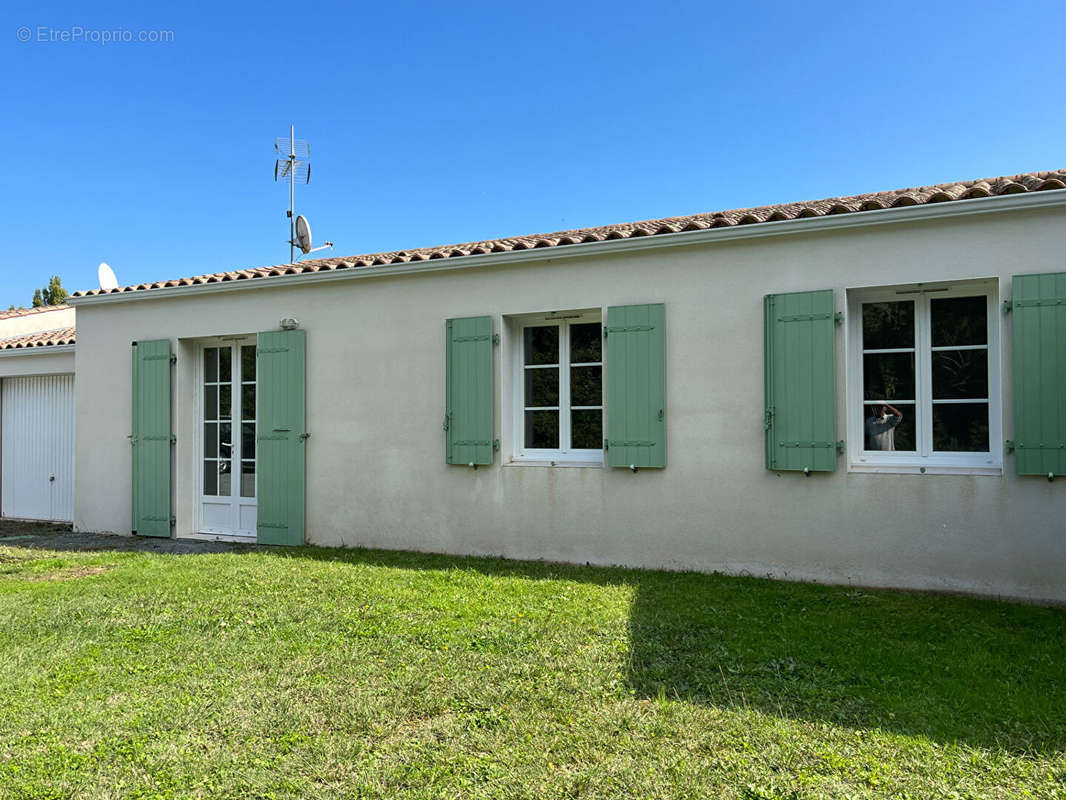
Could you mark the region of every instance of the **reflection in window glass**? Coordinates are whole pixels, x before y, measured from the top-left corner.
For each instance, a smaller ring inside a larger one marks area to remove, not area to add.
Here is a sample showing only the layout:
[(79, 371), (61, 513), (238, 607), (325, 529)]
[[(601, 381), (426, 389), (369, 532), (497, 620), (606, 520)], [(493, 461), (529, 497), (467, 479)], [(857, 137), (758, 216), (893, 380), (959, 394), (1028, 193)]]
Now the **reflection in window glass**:
[(556, 367), (525, 369), (525, 407), (553, 407), (559, 405), (559, 369)]
[(241, 347), (241, 378), (243, 382), (254, 382), (256, 379), (256, 345), (245, 345)]
[(218, 471), (218, 462), (213, 460), (204, 461), (204, 495), (209, 496), (217, 496)]
[(525, 411), (525, 447), (539, 449), (556, 449), (560, 447), (559, 436), (559, 415), (557, 411)]
[(231, 472), (231, 462), (228, 460), (218, 461), (218, 468), (219, 472), (218, 479), (218, 492), (219, 496), (228, 497), (232, 495)]
[(896, 451), (912, 452), (916, 451), (916, 428), (913, 405), (904, 405), (894, 406), (900, 414), (894, 414), (891, 409), (882, 404), (867, 404), (864, 408), (864, 450), (871, 451), (898, 452)]
[(601, 361), (602, 334), (601, 324), (597, 322), (576, 324), (570, 325), (570, 347), (571, 353), (570, 360), (572, 364), (579, 363), (597, 363)]
[(932, 352), (932, 399), (985, 399), (988, 395), (988, 351), (983, 350), (942, 350)]
[(987, 344), (987, 298), (983, 296), (973, 297), (935, 298), (930, 301), (932, 347), (943, 347)]
[(218, 356), (219, 376), (218, 380), (222, 383), (227, 383), (232, 381), (232, 347), (221, 347), (217, 348)]
[(915, 399), (915, 353), (866, 353), (864, 357), (864, 399), (894, 401)]
[(863, 304), (863, 350), (902, 348), (913, 348), (915, 344), (915, 305), (913, 301), (906, 301), (870, 303)]
[(532, 365), (559, 364), (559, 334), (560, 330), (558, 326), (537, 326), (524, 328), (524, 346), (525, 364)]
[(602, 427), (603, 413), (599, 408), (591, 410), (572, 410), (571, 415), (571, 430), (572, 445), (573, 449), (601, 449), (603, 445), (603, 431)]
[(255, 479), (256, 475), (255, 462), (246, 460), (242, 462), (241, 489), (241, 497), (255, 497)]
[(987, 452), (989, 448), (989, 426), (988, 405), (984, 403), (946, 403), (933, 405), (933, 450), (940, 452)]

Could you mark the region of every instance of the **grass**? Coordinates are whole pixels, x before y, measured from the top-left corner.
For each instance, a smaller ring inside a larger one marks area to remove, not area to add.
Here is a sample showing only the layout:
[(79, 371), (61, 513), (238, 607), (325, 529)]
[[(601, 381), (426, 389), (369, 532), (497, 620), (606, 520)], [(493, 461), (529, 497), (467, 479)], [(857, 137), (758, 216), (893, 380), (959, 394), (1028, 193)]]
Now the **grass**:
[(1066, 612), (986, 601), (780, 583), (758, 579), (589, 568), (358, 550), (250, 550), (188, 556), (129, 552), (63, 552), (11, 540), (0, 548), (0, 798), (316, 798), (547, 798), (1066, 797)]

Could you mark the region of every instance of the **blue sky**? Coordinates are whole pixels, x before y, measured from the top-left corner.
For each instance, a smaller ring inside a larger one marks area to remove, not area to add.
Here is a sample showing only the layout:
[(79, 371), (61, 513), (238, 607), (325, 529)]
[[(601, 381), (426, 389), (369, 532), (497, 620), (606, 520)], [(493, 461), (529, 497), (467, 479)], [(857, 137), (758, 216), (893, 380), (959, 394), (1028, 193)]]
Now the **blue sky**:
[[(96, 287), (96, 264), (107, 260), (124, 284), (287, 261), (286, 190), (272, 181), (273, 141), (293, 124), (312, 144), (313, 182), (298, 191), (297, 210), (309, 216), (317, 240), (333, 239), (336, 256), (425, 246), (1066, 166), (1066, 51), (1059, 43), (1066, 21), (1066, 4), (1060, 2), (860, 4), (792, 3), (432, 3), (199, 5), (31, 3), (8, 3), (0, 43), (6, 162), (0, 208), (5, 244), (0, 270), (0, 308), (29, 303), (33, 288), (58, 273), (69, 290)], [(40, 42), (75, 30), (172, 30), (171, 43)], [(30, 28), (31, 42), (18, 41), (21, 26)]]

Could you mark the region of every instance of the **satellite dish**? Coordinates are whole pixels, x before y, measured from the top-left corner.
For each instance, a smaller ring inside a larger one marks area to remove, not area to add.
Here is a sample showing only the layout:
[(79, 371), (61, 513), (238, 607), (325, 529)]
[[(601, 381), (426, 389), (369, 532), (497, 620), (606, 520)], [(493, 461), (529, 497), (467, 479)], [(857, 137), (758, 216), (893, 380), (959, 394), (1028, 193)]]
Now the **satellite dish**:
[(312, 240), (310, 227), (306, 218), (302, 215), (297, 215), (295, 222), (295, 228), (296, 244), (304, 254), (310, 253), (312, 249)]
[(110, 291), (118, 288), (119, 284), (116, 275), (110, 266), (103, 262), (98, 265), (98, 281), (101, 290)]

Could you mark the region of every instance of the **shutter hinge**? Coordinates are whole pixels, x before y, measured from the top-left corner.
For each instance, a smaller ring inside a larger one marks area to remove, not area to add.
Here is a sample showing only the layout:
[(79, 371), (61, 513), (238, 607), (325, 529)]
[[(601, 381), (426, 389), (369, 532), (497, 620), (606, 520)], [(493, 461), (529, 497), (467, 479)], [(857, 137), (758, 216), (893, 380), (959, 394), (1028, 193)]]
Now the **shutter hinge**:
[(842, 324), (844, 320), (844, 316), (843, 312), (835, 312), (833, 317), (835, 324)]
[(299, 434), (297, 438), (302, 441), (306, 441), (310, 436), (311, 435), (308, 431), (303, 433)]
[(606, 452), (609, 448), (609, 440), (606, 438), (604, 438), (603, 443), (603, 448)]
[(130, 434), (126, 436), (130, 441), (131, 446), (136, 445), (137, 438), (135, 434)]
[(1015, 448), (1015, 444), (1013, 440), (1005, 440), (1005, 449), (1007, 453), (1013, 452)]
[(443, 425), (442, 427), (444, 432), (449, 431), (450, 426), (451, 412), (445, 414), (444, 419)]
[(1004, 300), (1002, 304), (1002, 310), (1004, 314), (1010, 313), (1013, 308), (1013, 304), (1011, 300)]
[(497, 451), (500, 449), (500, 440), (498, 439), (494, 439), (493, 442), (493, 449)]
[(836, 443), (836, 450), (838, 454), (843, 454), (845, 449), (845, 440), (838, 440)]
[(170, 443), (175, 445), (176, 441), (176, 435), (172, 434), (170, 436)]
[(497, 332), (492, 335), (492, 341), (493, 345), (498, 345), (500, 342), (500, 336)]
[(657, 416), (658, 421), (663, 421), (664, 417), (664, 410), (659, 408)]
[(176, 517), (172, 515), (169, 520), (169, 524), (171, 528), (176, 526)]
[(169, 362), (171, 365), (175, 365), (177, 360), (177, 358), (176, 354), (171, 354), (169, 358)]
[(764, 420), (764, 430), (769, 430), (773, 427), (774, 408), (769, 406), (765, 411)]

